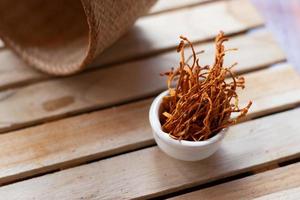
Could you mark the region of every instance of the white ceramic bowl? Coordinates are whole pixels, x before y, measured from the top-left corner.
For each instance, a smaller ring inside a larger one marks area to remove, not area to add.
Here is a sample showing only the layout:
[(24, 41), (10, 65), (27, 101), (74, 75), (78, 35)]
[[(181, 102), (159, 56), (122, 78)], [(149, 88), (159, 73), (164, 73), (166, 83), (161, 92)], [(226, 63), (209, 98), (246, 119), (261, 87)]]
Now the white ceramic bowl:
[(224, 129), (216, 135), (208, 140), (195, 142), (193, 141), (189, 141), (183, 140), (179, 141), (172, 138), (167, 133), (163, 132), (161, 128), (161, 124), (159, 118), (160, 105), (164, 96), (168, 95), (168, 91), (165, 91), (155, 98), (150, 108), (149, 114), (149, 118), (155, 140), (161, 150), (170, 156), (177, 159), (187, 161), (196, 161), (204, 159), (210, 156), (217, 151), (220, 146), (221, 142), (225, 135), (226, 129)]

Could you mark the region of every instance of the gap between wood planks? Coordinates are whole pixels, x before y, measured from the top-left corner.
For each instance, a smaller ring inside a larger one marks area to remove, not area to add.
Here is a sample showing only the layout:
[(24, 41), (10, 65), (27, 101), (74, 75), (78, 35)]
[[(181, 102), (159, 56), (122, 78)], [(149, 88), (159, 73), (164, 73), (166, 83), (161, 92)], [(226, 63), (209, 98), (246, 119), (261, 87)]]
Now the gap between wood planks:
[[(300, 163), (298, 157), (298, 162), (293, 162), (286, 165), (282, 166), (269, 170), (264, 171), (259, 173), (254, 173), (250, 172), (242, 174), (239, 176), (235, 176), (223, 179), (213, 182), (206, 184), (200, 185), (195, 187), (180, 191), (174, 193), (159, 197), (159, 198), (164, 199), (170, 199), (168, 198), (175, 199), (199, 199), (199, 198), (203, 192), (208, 192), (211, 196), (204, 199), (228, 199), (226, 198), (235, 199), (239, 199), (242, 197), (246, 199), (251, 199), (259, 193), (257, 191), (256, 193), (254, 188), (248, 185), (247, 188), (243, 188), (243, 190), (239, 192), (238, 189), (235, 189), (235, 192), (231, 191), (222, 191), (224, 192), (222, 197), (219, 195), (214, 196), (217, 190), (220, 194), (219, 189), (228, 186), (226, 185), (231, 185), (236, 184), (237, 187), (239, 183), (248, 182), (251, 178), (250, 184), (255, 182), (255, 186), (261, 185), (260, 192), (260, 193), (264, 193), (264, 189), (268, 189), (261, 186), (264, 185), (273, 184), (267, 181), (263, 183), (258, 183), (259, 179), (263, 178), (263, 176), (273, 182), (273, 181), (280, 180), (279, 182), (286, 177), (280, 177), (281, 173), (285, 173), (287, 175), (293, 175), (287, 172), (295, 171), (298, 167), (299, 170)], [(264, 195), (262, 196), (268, 195), (270, 191), (271, 194), (279, 192), (277, 190), (278, 188), (281, 193), (281, 189), (286, 190), (285, 186), (289, 184), (291, 185), (296, 182), (295, 178), (290, 181), (287, 181), (282, 184), (277, 184), (273, 187), (269, 187), (267, 194), (259, 194), (259, 196)], [(234, 195), (231, 198), (226, 195), (230, 196), (232, 193), (239, 193), (238, 197)], [(158, 199), (157, 197), (152, 199)], [(271, 180), (274, 176), (275, 178)], [(288, 190), (290, 188), (287, 186)], [(211, 191), (214, 190), (214, 193)]]
[[(262, 26), (263, 22), (250, 2), (245, 0), (234, 0), (232, 1), (219, 1), (208, 5), (198, 6), (173, 13), (167, 13), (160, 15), (138, 20), (134, 27), (128, 33), (109, 49), (101, 54), (90, 67), (87, 71), (94, 67), (104, 66), (106, 67), (125, 62), (144, 59), (160, 54), (176, 47), (178, 43), (177, 41), (180, 34), (185, 34), (191, 41), (204, 43), (203, 42), (213, 38), (221, 28), (229, 35), (234, 35), (248, 30), (252, 28)], [(23, 63), (8, 63), (4, 59), (0, 66), (4, 66), (2, 70), (0, 81), (0, 89), (5, 89), (22, 86), (53, 78), (29, 68)], [(189, 23), (204, 24), (203, 26), (194, 26), (191, 28), (186, 24), (187, 20)], [(169, 27), (160, 33), (156, 32), (162, 27)], [(211, 20), (209, 28), (205, 24), (209, 17)], [(5, 66), (8, 64), (21, 66)], [(240, 8), (241, 2), (243, 5), (243, 9)], [(248, 14), (253, 17), (245, 17)]]
[(172, 198), (178, 196), (184, 195), (189, 193), (201, 190), (219, 185), (233, 181), (241, 179), (254, 175), (255, 174), (250, 171), (248, 172), (244, 172), (236, 175), (225, 177), (227, 178), (223, 178), (210, 182), (206, 183), (192, 187), (182, 190), (177, 191), (173, 193), (152, 198), (149, 198), (149, 200), (167, 199)]
[[(112, 158), (62, 171), (57, 173), (18, 183), (0, 189), (1, 196), (11, 196), (12, 198), (18, 196), (15, 192), (22, 188), (22, 195), (38, 198), (38, 199), (47, 194), (49, 199), (54, 195), (57, 197), (79, 198), (78, 195), (92, 195), (99, 198), (103, 195), (109, 195), (113, 198), (114, 193), (126, 194), (126, 198), (151, 197), (156, 197), (206, 183), (219, 179), (239, 174), (278, 162), (289, 160), (299, 157), (299, 146), (296, 144), (300, 137), (294, 138), (297, 140), (288, 140), (288, 136), (275, 140), (271, 143), (266, 142), (271, 139), (278, 138), (284, 130), (292, 133), (296, 136), (295, 130), (298, 130), (300, 125), (291, 120), (284, 124), (279, 123), (288, 116), (296, 120), (300, 113), (299, 108), (294, 110), (281, 113), (257, 120), (244, 123), (233, 127), (222, 145), (227, 150), (216, 154), (204, 162), (181, 162), (170, 158), (158, 151), (156, 147), (149, 148)], [(124, 182), (130, 181), (128, 184), (114, 185), (108, 183), (107, 187), (113, 187), (115, 192), (113, 193), (106, 193), (112, 189), (106, 189), (105, 182), (114, 179), (119, 181), (120, 176)], [(86, 192), (84, 193), (70, 194), (64, 187), (72, 187), (75, 191), (78, 186)], [(133, 181), (137, 181), (137, 184), (142, 184), (143, 190), (133, 190), (134, 185)], [(158, 183), (155, 177), (152, 181), (152, 177), (159, 172), (162, 179), (162, 183)], [(131, 170), (137, 173), (134, 180), (132, 178)], [(261, 141), (256, 139), (257, 135), (261, 135)], [(253, 127), (251, 132), (247, 126)], [(156, 160), (161, 160), (157, 163), (152, 162)], [(186, 172), (187, 177), (181, 174)], [(59, 183), (60, 187), (54, 187)], [(123, 163), (119, 166), (117, 163)], [(123, 167), (128, 170), (122, 170)], [(91, 189), (90, 184), (94, 186)], [(101, 193), (97, 193), (100, 189)], [(240, 149), (242, 145), (244, 148)]]

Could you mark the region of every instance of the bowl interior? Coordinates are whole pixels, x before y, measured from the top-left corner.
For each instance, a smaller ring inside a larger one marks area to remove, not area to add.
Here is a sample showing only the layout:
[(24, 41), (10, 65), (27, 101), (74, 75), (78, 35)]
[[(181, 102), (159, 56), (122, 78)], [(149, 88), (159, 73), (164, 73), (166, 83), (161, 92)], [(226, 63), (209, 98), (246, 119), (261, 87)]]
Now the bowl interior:
[(162, 128), (160, 121), (161, 114), (162, 112), (162, 108), (161, 104), (163, 97), (168, 95), (168, 91), (164, 91), (159, 95), (155, 98), (150, 108), (149, 114), (149, 118), (151, 126), (154, 132), (158, 137), (166, 142), (174, 145), (193, 146), (203, 146), (218, 142), (220, 140), (223, 138), (228, 128), (222, 130), (214, 136), (204, 141), (197, 141), (177, 140), (170, 137), (169, 134), (163, 131)]

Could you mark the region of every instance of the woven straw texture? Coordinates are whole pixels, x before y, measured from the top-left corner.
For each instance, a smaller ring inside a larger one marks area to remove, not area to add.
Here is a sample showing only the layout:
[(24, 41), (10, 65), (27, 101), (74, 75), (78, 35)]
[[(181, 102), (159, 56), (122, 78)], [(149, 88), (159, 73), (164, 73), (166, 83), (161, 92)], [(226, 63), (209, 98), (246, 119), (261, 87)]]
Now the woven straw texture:
[(135, 20), (146, 12), (154, 4), (156, 0), (58, 0), (45, 1), (39, 0), (28, 0), (24, 1), (18, 0), (0, 0), (0, 35), (3, 41), (27, 62), (31, 65), (44, 72), (55, 75), (66, 75), (73, 74), (81, 70), (89, 64), (94, 58), (113, 43), (132, 26)]

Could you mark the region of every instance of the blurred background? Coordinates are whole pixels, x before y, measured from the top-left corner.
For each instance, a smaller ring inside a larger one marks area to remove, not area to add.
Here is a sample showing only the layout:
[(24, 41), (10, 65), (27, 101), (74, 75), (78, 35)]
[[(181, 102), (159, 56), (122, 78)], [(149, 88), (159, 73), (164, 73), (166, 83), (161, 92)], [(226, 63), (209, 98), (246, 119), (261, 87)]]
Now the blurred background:
[(284, 50), (289, 61), (296, 67), (298, 72), (300, 72), (300, 55), (299, 57), (300, 49), (300, 1), (296, 0), (287, 0), (289, 1), (281, 0), (262, 0), (264, 1), (256, 0), (252, 0), (252, 1), (256, 7), (260, 12), (264, 18), (266, 22), (267, 26), (273, 33)]

